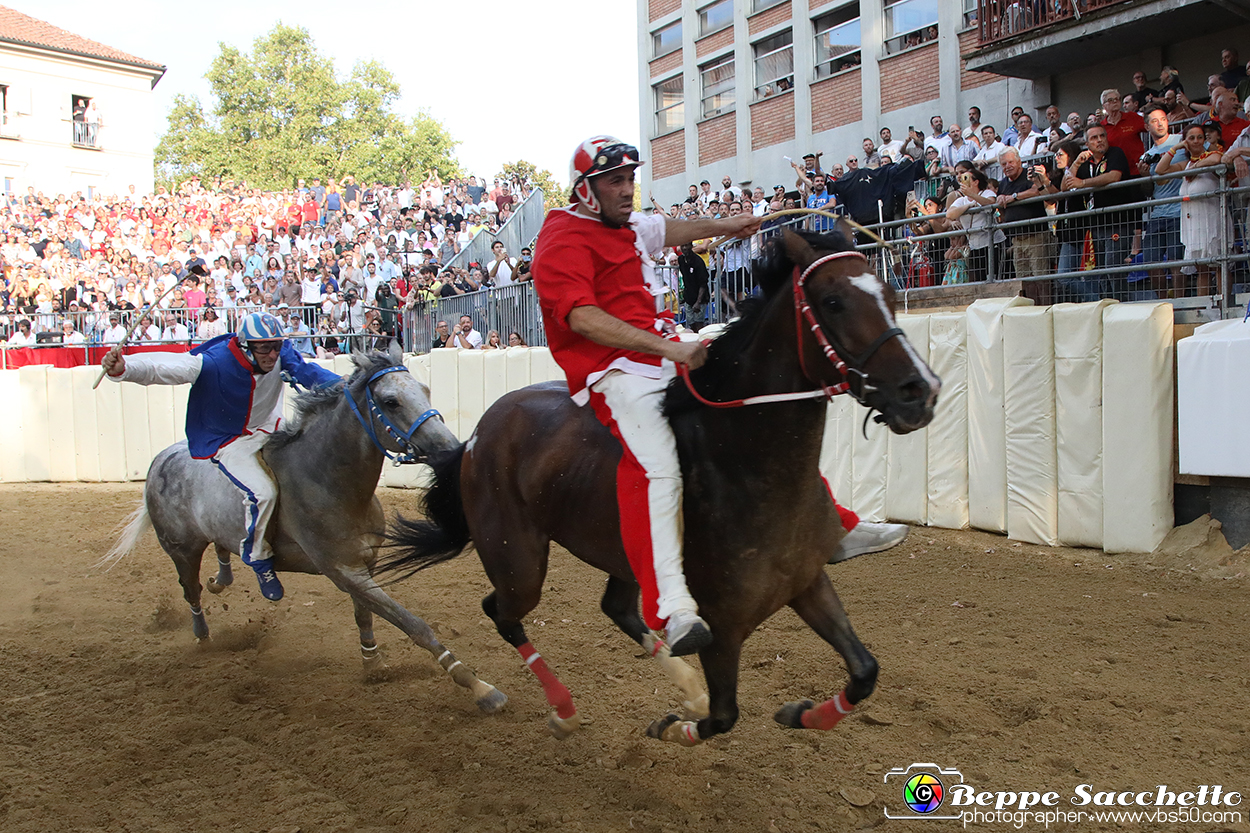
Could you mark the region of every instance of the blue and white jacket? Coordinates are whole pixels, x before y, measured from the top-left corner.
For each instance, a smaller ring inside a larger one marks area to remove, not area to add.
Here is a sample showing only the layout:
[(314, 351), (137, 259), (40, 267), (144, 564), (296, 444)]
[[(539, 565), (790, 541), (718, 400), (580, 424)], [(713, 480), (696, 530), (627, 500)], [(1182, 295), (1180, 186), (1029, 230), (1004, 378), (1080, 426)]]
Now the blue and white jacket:
[(212, 458), (225, 446), (241, 437), (257, 433), (273, 433), (281, 421), (284, 392), (283, 371), (303, 386), (311, 388), (334, 383), (339, 376), (314, 364), (306, 362), (289, 342), (284, 342), (274, 369), (268, 373), (257, 373), (233, 334), (225, 334), (196, 347), (188, 353), (146, 353), (125, 356), (126, 370), (119, 376), (109, 376), (116, 381), (130, 381), (142, 384), (192, 384), (187, 408), (186, 433), (191, 455), (198, 459)]

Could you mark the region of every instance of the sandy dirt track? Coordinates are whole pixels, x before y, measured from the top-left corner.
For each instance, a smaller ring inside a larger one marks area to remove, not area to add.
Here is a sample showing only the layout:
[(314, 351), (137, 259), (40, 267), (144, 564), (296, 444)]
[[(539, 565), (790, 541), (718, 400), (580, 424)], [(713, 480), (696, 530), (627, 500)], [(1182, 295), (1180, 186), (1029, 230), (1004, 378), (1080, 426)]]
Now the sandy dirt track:
[[(1163, 569), (1094, 551), (1032, 547), (984, 533), (918, 529), (896, 550), (829, 568), (858, 633), (882, 664), (877, 693), (831, 733), (783, 731), (770, 716), (786, 700), (834, 696), (846, 680), (841, 659), (787, 610), (774, 617), (745, 646), (740, 696), (741, 718), (733, 733), (691, 750), (664, 745), (642, 734), (649, 722), (676, 706), (676, 690), (597, 609), (603, 577), (561, 552), (553, 555), (547, 590), (528, 633), (591, 721), (569, 741), (549, 738), (542, 691), (479, 610), (488, 586), (475, 556), (468, 555), (396, 587), (395, 596), (428, 621), (460, 657), (512, 698), (504, 713), (487, 717), (418, 649), (383, 622), (376, 631), (393, 669), (386, 682), (363, 682), (350, 602), (321, 577), (288, 576), (284, 602), (264, 603), (246, 570), (223, 596), (205, 598), (212, 640), (196, 645), (171, 563), (151, 537), (107, 576), (91, 568), (112, 543), (112, 529), (141, 496), (135, 485), (0, 485), (0, 831), (302, 831), (740, 831), (957, 830), (957, 824), (885, 821), (882, 806), (901, 808), (901, 791), (881, 780), (887, 770), (921, 761), (957, 768), (980, 790), (1071, 790), (1084, 782), (1103, 790), (1189, 789), (1208, 783), (1250, 794), (1249, 597), (1246, 580), (1198, 565)], [(1059, 824), (1057, 830), (1250, 830), (1248, 801), (1238, 823)], [(413, 493), (385, 491), (387, 509), (413, 512)]]

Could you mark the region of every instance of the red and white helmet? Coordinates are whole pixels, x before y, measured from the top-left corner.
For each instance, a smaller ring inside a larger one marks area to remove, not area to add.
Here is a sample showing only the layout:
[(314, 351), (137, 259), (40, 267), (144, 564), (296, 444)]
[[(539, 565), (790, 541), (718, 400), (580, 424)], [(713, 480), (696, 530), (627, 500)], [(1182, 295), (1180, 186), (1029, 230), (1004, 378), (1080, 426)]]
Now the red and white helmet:
[(599, 202), (590, 186), (589, 178), (625, 166), (636, 167), (643, 164), (638, 149), (613, 136), (599, 135), (585, 140), (576, 148), (570, 163), (571, 201), (583, 203), (592, 213), (598, 214), (600, 210)]

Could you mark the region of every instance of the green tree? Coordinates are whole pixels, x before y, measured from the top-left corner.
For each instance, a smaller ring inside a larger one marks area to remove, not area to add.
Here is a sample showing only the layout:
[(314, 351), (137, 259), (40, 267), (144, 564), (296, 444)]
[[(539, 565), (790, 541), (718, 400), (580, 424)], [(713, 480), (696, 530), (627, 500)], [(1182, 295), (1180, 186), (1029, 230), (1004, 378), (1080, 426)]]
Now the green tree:
[(500, 172), (495, 175), (501, 178), (508, 178), (517, 177), (523, 181), (527, 181), (533, 186), (540, 189), (544, 192), (544, 206), (547, 210), (568, 204), (568, 198), (567, 189), (557, 183), (550, 172), (545, 169), (540, 169), (534, 164), (524, 160), (517, 160), (516, 162), (504, 163)]
[(250, 54), (223, 43), (206, 76), (211, 86), (212, 106), (208, 109), (195, 97), (177, 96), (168, 116), (168, 130), (156, 146), (157, 178), (165, 185), (175, 184), (195, 173), (207, 179), (218, 175), (264, 188), (291, 188), (297, 178), (355, 176), (358, 182), (422, 180), (431, 168), (445, 179), (462, 173), (454, 154), (457, 143), (442, 124), (423, 111), (408, 121), (393, 110), (401, 89), (391, 73), (377, 61), (360, 61), (346, 79), (339, 80), (333, 62), (318, 51), (307, 29), (277, 24), (272, 31), (256, 40)]

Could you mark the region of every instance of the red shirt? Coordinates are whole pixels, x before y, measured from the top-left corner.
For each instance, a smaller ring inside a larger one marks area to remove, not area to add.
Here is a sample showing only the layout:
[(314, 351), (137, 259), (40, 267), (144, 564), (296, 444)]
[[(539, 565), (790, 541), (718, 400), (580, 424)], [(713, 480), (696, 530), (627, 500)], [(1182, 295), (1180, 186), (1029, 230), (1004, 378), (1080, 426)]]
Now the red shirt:
[(1120, 148), (1133, 165), (1145, 152), (1141, 135), (1145, 130), (1144, 119), (1137, 113), (1122, 113), (1120, 119), (1115, 125), (1109, 124), (1106, 118), (1102, 119), (1101, 123), (1107, 130), (1109, 146)]
[(1216, 121), (1220, 126), (1221, 132), (1222, 146), (1226, 149), (1231, 147), (1231, 143), (1235, 140), (1246, 127), (1250, 126), (1250, 120), (1235, 117), (1230, 123), (1226, 124), (1222, 122)]
[(630, 225), (615, 230), (568, 207), (550, 211), (539, 234), (532, 266), (533, 281), (539, 297), (548, 344), (557, 363), (564, 369), (571, 394), (580, 405), (588, 399), (585, 389), (611, 368), (658, 378), (661, 357), (597, 344), (574, 332), (568, 325), (568, 314), (577, 306), (595, 306), (632, 326), (658, 333), (656, 296), (648, 282), (649, 264), (645, 274), (641, 251), (658, 252), (664, 247), (664, 215), (632, 214)]

